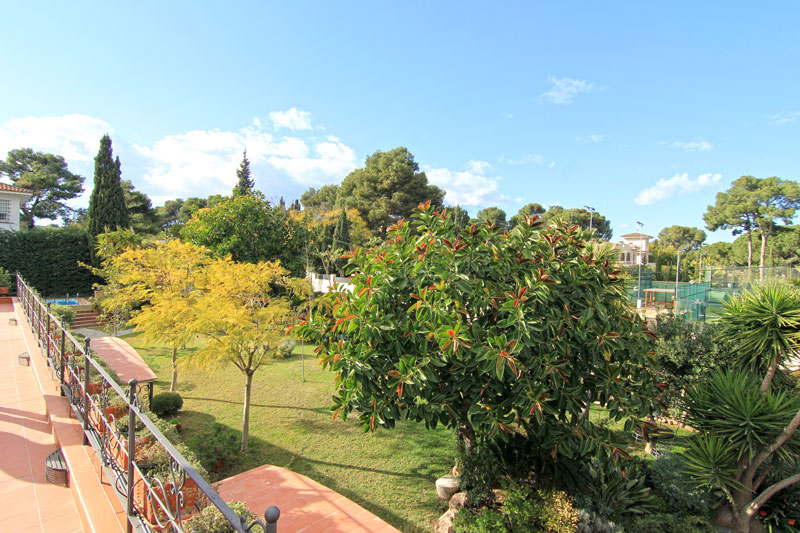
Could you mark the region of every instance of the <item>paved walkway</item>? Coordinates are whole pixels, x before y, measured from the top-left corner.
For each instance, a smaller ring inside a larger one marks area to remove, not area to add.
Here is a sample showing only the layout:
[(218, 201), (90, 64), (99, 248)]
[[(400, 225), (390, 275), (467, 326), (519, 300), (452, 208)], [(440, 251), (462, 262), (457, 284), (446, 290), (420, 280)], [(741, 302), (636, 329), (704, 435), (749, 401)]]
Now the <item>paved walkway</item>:
[(81, 521), (70, 489), (46, 482), (44, 464), (47, 456), (57, 449), (46, 413), (44, 399), (33, 374), (34, 368), (20, 365), (18, 359), (20, 353), (29, 351), (22, 334), (22, 323), (18, 326), (9, 325), (9, 318), (17, 318), (11, 303), (0, 303), (0, 504), (2, 508), (0, 515), (0, 531), (61, 533), (83, 531)]
[(270, 505), (278, 506), (280, 510), (280, 518), (278, 522), (278, 531), (301, 533), (398, 533), (398, 530), (354, 502), (313, 480), (297, 473), (272, 465), (264, 465), (222, 481), (217, 484), (217, 490), (225, 501), (243, 501), (251, 511), (261, 516)]

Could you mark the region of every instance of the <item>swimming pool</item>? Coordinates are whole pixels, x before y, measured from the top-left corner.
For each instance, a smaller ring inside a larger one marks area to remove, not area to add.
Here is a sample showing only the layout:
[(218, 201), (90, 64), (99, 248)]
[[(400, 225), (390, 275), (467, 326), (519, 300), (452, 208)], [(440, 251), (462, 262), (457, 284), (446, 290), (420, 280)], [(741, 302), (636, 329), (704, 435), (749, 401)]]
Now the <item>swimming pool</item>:
[(49, 303), (60, 305), (77, 305), (79, 304), (78, 300), (74, 299), (47, 299), (46, 302)]

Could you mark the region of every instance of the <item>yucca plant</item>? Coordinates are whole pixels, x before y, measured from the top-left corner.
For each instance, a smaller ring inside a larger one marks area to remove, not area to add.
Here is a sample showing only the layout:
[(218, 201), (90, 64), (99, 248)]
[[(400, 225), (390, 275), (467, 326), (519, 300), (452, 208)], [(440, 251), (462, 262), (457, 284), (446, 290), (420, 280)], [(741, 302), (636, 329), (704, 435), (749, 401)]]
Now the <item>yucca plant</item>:
[[(734, 343), (739, 355), (739, 370), (730, 372), (718, 371), (706, 386), (689, 389), (685, 404), (690, 424), (699, 431), (685, 454), (688, 472), (695, 480), (724, 494), (724, 499), (716, 513), (716, 525), (730, 528), (742, 533), (761, 530), (755, 520), (768, 514), (762, 509), (772, 497), (800, 482), (800, 471), (797, 466), (800, 458), (800, 396), (784, 384), (778, 385), (773, 382), (780, 366), (789, 359), (797, 356), (800, 345), (800, 292), (791, 286), (765, 285), (757, 287), (727, 303), (721, 321), (725, 325), (724, 338)], [(777, 479), (774, 474), (778, 471), (787, 473)]]

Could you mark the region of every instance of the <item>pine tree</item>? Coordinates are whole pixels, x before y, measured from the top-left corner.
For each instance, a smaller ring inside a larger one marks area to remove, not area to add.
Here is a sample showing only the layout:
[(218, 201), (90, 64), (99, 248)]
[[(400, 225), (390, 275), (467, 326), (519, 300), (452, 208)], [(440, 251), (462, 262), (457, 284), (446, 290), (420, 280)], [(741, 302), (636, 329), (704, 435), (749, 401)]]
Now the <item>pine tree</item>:
[(243, 159), (237, 172), (238, 181), (233, 190), (233, 196), (253, 195), (254, 187), (254, 180), (251, 178), (250, 163), (246, 155), (246, 150), (243, 151)]
[(94, 245), (97, 235), (110, 231), (127, 228), (130, 223), (123, 190), (121, 186), (121, 164), (118, 156), (113, 160), (112, 141), (106, 133), (100, 141), (100, 148), (95, 160), (94, 187), (91, 193), (87, 215), (87, 228), (89, 235), (93, 263), (97, 264), (98, 259), (94, 256)]
[[(332, 248), (344, 251), (350, 247), (350, 223), (347, 217), (346, 211), (343, 208), (334, 230), (332, 238), (333, 239)], [(336, 264), (337, 268), (343, 276), (343, 270), (347, 260), (337, 259)]]
[(299, 200), (295, 199), (293, 203), (289, 205), (289, 210), (301, 211), (301, 205)]

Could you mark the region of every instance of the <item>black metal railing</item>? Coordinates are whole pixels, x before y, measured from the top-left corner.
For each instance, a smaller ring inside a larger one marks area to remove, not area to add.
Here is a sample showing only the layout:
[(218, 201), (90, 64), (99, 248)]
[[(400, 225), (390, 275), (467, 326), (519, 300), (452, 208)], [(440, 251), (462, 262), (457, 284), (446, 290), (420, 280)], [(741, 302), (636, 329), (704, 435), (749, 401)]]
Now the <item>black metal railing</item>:
[(230, 508), (190, 462), (176, 448), (143, 411), (140, 402), (140, 389), (136, 380), (123, 384), (118, 383), (93, 356), (89, 339), (82, 345), (68, 330), (67, 325), (53, 315), (44, 299), (17, 274), (17, 294), (26, 317), (53, 373), (59, 382), (62, 395), (68, 400), (73, 414), (82, 424), (85, 444), (90, 445), (98, 456), (103, 470), (112, 482), (116, 493), (128, 514), (128, 531), (163, 531), (186, 532), (184, 521), (210, 504), (215, 506), (236, 531), (276, 533), (280, 511), (274, 505), (265, 511), (264, 519), (248, 523)]

